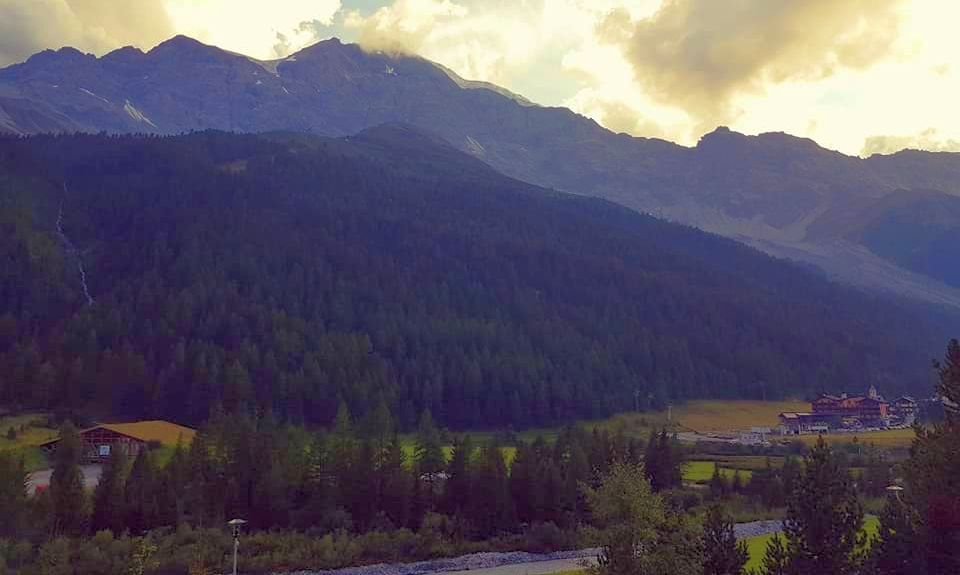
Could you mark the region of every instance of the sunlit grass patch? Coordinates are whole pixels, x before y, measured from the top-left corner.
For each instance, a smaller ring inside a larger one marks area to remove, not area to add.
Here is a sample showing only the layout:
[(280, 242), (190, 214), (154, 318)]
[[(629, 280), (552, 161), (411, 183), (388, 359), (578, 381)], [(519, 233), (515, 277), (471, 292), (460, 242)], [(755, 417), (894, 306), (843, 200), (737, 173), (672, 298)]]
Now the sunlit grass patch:
[[(867, 445), (871, 444), (883, 448), (905, 448), (910, 446), (915, 436), (914, 430), (909, 429), (896, 429), (850, 433), (837, 433), (827, 434), (823, 436), (826, 442), (832, 444), (848, 444), (857, 442)], [(790, 436), (783, 439), (792, 440), (798, 440), (809, 446), (815, 444), (818, 439), (818, 435), (801, 435), (799, 436)]]
[[(749, 557), (746, 567), (747, 573), (757, 569), (761, 566), (763, 558), (766, 552), (767, 545), (773, 537), (773, 533), (745, 539)], [(864, 521), (863, 531), (871, 538), (876, 534), (879, 528), (879, 519), (874, 516), (867, 516)]]
[[(683, 470), (683, 480), (692, 483), (706, 483), (711, 479), (717, 462), (713, 461), (690, 461), (685, 463)], [(719, 470), (721, 476), (726, 479), (731, 480), (737, 473), (737, 469), (726, 467), (721, 465)], [(752, 471), (748, 469), (741, 469), (739, 473), (742, 481), (748, 481), (752, 476)]]

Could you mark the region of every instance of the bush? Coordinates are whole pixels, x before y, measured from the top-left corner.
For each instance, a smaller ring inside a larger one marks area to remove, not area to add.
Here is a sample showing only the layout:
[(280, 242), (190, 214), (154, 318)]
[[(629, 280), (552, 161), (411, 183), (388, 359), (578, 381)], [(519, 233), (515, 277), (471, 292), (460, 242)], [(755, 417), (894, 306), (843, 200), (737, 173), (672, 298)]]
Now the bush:
[(531, 552), (538, 553), (545, 553), (570, 548), (575, 544), (575, 538), (570, 534), (565, 532), (552, 522), (535, 523), (530, 529), (526, 536), (526, 549)]

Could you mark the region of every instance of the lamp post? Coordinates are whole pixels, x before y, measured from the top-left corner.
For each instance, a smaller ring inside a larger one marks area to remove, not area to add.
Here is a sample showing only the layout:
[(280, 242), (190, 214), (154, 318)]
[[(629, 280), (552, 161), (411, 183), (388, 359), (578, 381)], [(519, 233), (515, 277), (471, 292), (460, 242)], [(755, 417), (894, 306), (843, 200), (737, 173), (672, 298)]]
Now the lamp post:
[(247, 521), (237, 518), (236, 518), (229, 521), (227, 524), (231, 527), (234, 540), (233, 567), (233, 575), (237, 575), (239, 540), (240, 529)]
[(901, 486), (893, 484), (885, 488), (888, 494), (895, 496), (898, 502), (901, 502), (900, 495), (904, 488)]

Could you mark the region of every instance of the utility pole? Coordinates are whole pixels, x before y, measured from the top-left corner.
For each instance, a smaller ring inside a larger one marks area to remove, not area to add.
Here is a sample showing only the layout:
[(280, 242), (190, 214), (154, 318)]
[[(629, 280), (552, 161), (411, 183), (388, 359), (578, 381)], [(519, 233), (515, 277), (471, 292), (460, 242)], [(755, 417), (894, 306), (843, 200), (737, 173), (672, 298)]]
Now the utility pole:
[(247, 523), (245, 520), (237, 518), (229, 521), (227, 524), (231, 527), (234, 540), (233, 565), (233, 575), (237, 575), (239, 542), (239, 534), (241, 526)]

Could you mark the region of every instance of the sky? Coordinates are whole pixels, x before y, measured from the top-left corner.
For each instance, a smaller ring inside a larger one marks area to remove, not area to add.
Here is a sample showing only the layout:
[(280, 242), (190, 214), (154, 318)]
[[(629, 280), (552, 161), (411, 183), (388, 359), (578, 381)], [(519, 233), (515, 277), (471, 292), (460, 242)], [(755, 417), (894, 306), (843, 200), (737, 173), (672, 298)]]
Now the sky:
[(400, 54), (417, 54), (447, 66), (465, 78), (493, 82), (543, 105), (568, 107), (614, 130), (691, 145), (721, 124), (748, 134), (781, 131), (814, 139), (823, 146), (854, 155), (892, 152), (905, 148), (960, 152), (960, 0), (0, 0), (0, 66), (22, 61), (36, 51), (68, 45), (99, 55), (129, 44), (146, 50), (174, 34), (181, 34), (260, 59), (282, 58), (314, 42), (335, 36), (371, 49)]

